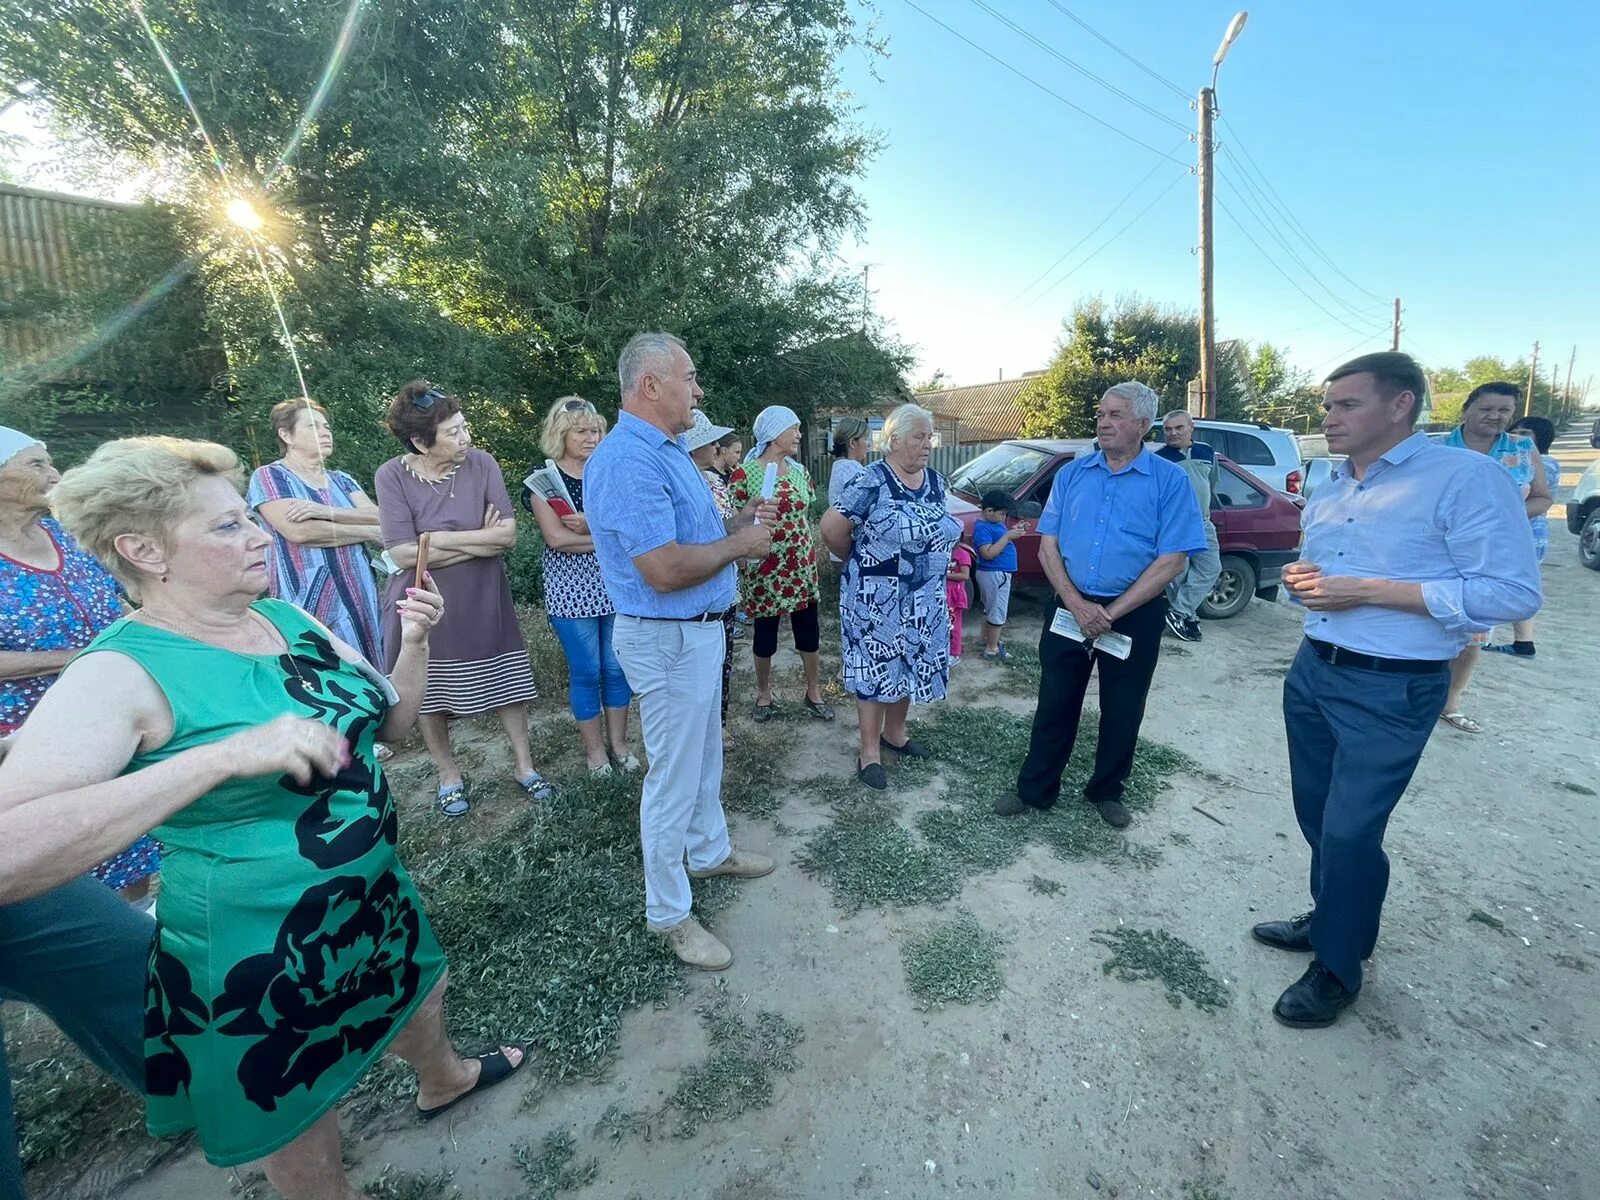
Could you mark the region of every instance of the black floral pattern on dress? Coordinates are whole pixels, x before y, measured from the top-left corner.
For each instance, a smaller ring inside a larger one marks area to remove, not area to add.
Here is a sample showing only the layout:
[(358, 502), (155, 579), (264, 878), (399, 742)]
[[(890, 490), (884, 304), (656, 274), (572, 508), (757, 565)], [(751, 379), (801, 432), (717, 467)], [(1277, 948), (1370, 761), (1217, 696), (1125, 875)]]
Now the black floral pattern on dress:
[(241, 1058), (237, 1074), (247, 1099), (266, 1112), (274, 1111), (279, 1100), (298, 1088), (312, 1088), (324, 1073), (352, 1054), (367, 1054), (393, 1030), (395, 1021), (417, 997), (421, 973), (414, 960), (421, 928), (421, 914), (390, 871), (370, 883), (358, 876), (337, 876), (306, 890), (283, 920), (272, 951), (244, 958), (228, 971), (214, 1009), (220, 1034), (257, 1038)]
[[(192, 1084), (192, 1068), (186, 1055), (174, 1039), (201, 1033), (210, 1024), (211, 1016), (205, 1003), (194, 989), (190, 972), (180, 959), (161, 950), (159, 936), (152, 946), (145, 990), (146, 1088), (148, 1095), (174, 1096)], [(161, 1047), (152, 1053), (151, 1044)]]
[[(331, 778), (318, 776), (303, 784), (287, 774), (278, 780), (280, 787), (312, 801), (294, 822), (299, 854), (327, 871), (359, 860), (382, 842), (393, 846), (397, 839), (397, 813), (389, 787), (376, 762), (354, 753), (349, 763)], [(286, 692), (295, 702), (313, 710), (311, 717), (341, 731), (353, 747), (361, 744), (369, 729), (380, 722), (388, 703), (376, 686), (363, 679), (355, 690), (349, 686), (351, 676), (325, 636), (306, 634), (282, 658)], [(366, 797), (366, 810), (354, 819), (339, 820), (332, 816), (335, 798), (341, 794)]]

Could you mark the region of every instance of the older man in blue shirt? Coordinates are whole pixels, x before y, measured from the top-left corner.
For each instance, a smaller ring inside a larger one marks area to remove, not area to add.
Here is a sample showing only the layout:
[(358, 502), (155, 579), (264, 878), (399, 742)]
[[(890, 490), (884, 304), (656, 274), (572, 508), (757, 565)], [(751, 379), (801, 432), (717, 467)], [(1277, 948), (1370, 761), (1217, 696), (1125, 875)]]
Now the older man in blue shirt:
[[(1057, 604), (1047, 613), (1040, 646), (1042, 677), (1028, 754), (1013, 793), (996, 801), (995, 811), (1005, 816), (1053, 806), (1060, 794), (1061, 777), (1074, 746), (1089, 678), (1098, 661), (1101, 712), (1094, 770), (1084, 795), (1108, 824), (1122, 828), (1131, 820), (1120, 798), (1131, 768), (1146, 701), (1158, 657), (1167, 608), (1166, 587), (1207, 544), (1194, 491), (1181, 467), (1156, 456), (1143, 441), (1157, 414), (1158, 396), (1144, 384), (1127, 381), (1105, 391), (1095, 420), (1100, 449), (1068, 463), (1056, 475), (1048, 502), (1038, 522), (1040, 563), (1056, 594)], [(1064, 612), (1088, 640), (1113, 630), (1131, 640), (1125, 659), (1062, 631)]]
[(618, 613), (613, 629), (613, 649), (640, 704), (642, 731), (649, 762), (640, 808), (648, 927), (666, 936), (680, 960), (702, 969), (721, 970), (733, 961), (730, 950), (691, 916), (690, 879), (726, 875), (753, 879), (774, 870), (770, 857), (732, 849), (720, 800), (722, 753), (720, 694), (724, 644), (723, 615), (736, 601), (735, 561), (767, 555), (776, 505), (755, 505), (726, 523), (719, 515), (708, 486), (680, 440), (702, 395), (693, 361), (679, 338), (663, 333), (642, 333), (630, 340), (618, 359), (623, 408), (613, 432), (602, 440), (585, 469), (585, 512), (606, 587)]
[(1414, 426), (1426, 392), (1425, 376), (1409, 355), (1384, 351), (1347, 362), (1328, 377), (1324, 427), (1330, 450), (1348, 457), (1304, 509), (1302, 559), (1284, 569), (1283, 582), (1293, 600), (1305, 606), (1305, 638), (1285, 680), (1283, 702), (1295, 813), (1311, 851), (1310, 890), (1314, 908), (1301, 916), (1254, 926), (1255, 938), (1276, 948), (1315, 955), (1307, 971), (1277, 1000), (1273, 1015), (1290, 1027), (1325, 1027), (1356, 998), (1362, 984), (1362, 963), (1375, 949), (1390, 870), (1381, 844), (1388, 818), (1408, 785), (1448, 693), (1450, 662), (1474, 633), (1533, 615), (1542, 594), (1533, 543), (1517, 486), (1506, 471), (1486, 456), (1431, 443)]

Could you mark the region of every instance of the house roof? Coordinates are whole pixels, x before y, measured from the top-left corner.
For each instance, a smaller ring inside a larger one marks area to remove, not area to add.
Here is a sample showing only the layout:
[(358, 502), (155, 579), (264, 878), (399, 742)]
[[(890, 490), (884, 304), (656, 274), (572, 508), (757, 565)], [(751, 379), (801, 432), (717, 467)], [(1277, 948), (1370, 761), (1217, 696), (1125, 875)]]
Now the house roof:
[(957, 422), (962, 442), (1000, 441), (1020, 436), (1025, 415), (1017, 401), (1022, 389), (1032, 380), (1032, 373), (1008, 380), (920, 393), (914, 399), (940, 418)]

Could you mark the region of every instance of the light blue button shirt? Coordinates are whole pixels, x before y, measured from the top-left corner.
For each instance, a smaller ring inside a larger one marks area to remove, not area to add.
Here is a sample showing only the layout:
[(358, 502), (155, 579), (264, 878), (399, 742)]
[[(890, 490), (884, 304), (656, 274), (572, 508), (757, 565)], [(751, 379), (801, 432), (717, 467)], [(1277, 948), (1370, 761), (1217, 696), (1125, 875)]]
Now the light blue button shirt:
[(634, 414), (622, 412), (613, 431), (600, 442), (584, 471), (584, 505), (606, 589), (619, 613), (644, 618), (684, 618), (731, 608), (737, 595), (736, 569), (731, 563), (700, 584), (669, 593), (658, 592), (645, 581), (633, 559), (667, 544), (698, 545), (721, 541), (728, 534), (707, 482), (680, 442)]
[(1057, 472), (1047, 504), (1037, 524), (1038, 534), (1056, 536), (1065, 570), (1075, 587), (1085, 595), (1114, 598), (1123, 592), (1160, 556), (1178, 552), (1192, 554), (1208, 548), (1195, 492), (1182, 468), (1157, 456), (1145, 445), (1129, 464), (1113, 472), (1100, 450), (1070, 461)]
[(1529, 619), (1543, 601), (1533, 543), (1519, 487), (1495, 460), (1475, 452), (1433, 444), (1419, 431), (1386, 452), (1357, 481), (1343, 462), (1315, 492), (1302, 514), (1303, 560), (1317, 564), (1324, 574), (1420, 583), (1428, 616), (1373, 605), (1332, 612), (1306, 611), (1306, 636), (1377, 657), (1436, 661), (1454, 658), (1474, 633), (1488, 631), (1497, 624)]

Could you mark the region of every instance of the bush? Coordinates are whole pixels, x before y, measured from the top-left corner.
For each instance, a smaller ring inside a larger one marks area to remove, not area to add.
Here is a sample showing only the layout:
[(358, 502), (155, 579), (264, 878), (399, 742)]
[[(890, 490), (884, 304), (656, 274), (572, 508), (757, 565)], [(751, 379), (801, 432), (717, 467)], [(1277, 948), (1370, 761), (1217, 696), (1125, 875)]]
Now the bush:
[(505, 554), (504, 561), (513, 597), (518, 604), (544, 608), (544, 586), (542, 570), (542, 555), (544, 544), (536, 523), (531, 515), (519, 509), (516, 515), (518, 524), (518, 536), (516, 544)]

